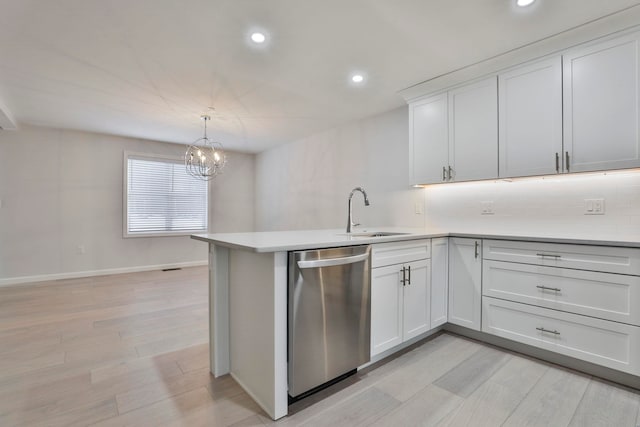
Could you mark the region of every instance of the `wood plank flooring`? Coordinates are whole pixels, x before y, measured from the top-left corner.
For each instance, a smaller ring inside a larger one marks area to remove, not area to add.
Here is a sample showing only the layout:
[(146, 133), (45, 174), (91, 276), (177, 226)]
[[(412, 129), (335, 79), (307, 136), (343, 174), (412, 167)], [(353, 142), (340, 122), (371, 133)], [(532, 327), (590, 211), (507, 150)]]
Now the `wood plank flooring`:
[(151, 272), (57, 281), (0, 288), (0, 426), (301, 426), (524, 426), (640, 426), (640, 392), (445, 332), (394, 357), (377, 364), (316, 395), (290, 406), (290, 416), (273, 423), (229, 375), (214, 379), (208, 369), (207, 269), (203, 267), (164, 272)]

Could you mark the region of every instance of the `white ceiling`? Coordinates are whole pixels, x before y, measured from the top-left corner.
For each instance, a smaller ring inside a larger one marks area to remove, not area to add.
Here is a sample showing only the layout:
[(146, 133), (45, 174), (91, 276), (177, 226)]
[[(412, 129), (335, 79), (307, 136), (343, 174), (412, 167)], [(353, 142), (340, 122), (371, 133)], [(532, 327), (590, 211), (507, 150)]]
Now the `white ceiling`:
[[(187, 144), (202, 135), (202, 123), (198, 116), (214, 106), (209, 132), (233, 150), (255, 152), (360, 118), (404, 105), (399, 90), (640, 3), (632, 0), (540, 0), (530, 8), (516, 10), (511, 0), (41, 0), (0, 0), (0, 101), (18, 123), (83, 130)], [(269, 36), (265, 47), (257, 48), (247, 41), (253, 29), (263, 29)], [(349, 74), (357, 70), (366, 74), (366, 84), (357, 88), (349, 83)]]

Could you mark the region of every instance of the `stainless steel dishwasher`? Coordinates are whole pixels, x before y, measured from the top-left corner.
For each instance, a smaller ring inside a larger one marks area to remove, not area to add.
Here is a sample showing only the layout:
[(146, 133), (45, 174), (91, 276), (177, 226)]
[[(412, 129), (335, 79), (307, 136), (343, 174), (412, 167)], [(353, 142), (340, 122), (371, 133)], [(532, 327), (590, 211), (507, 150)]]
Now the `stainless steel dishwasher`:
[(326, 383), (351, 373), (359, 366), (370, 360), (370, 247), (365, 245), (347, 247), (293, 252), (289, 252), (288, 315), (288, 383), (290, 396), (300, 398)]

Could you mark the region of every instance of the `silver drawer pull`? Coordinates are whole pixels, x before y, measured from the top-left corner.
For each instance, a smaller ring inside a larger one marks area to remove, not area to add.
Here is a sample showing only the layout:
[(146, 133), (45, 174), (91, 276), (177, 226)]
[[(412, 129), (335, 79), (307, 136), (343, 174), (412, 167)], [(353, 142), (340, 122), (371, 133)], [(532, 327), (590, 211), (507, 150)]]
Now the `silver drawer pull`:
[(561, 290), (560, 288), (556, 288), (548, 287), (540, 285), (537, 285), (536, 287), (542, 290), (547, 290), (557, 292), (561, 292)]
[(561, 333), (556, 330), (548, 330), (544, 328), (540, 327), (538, 327), (535, 329), (544, 333), (548, 333), (556, 335), (561, 335), (559, 334)]
[(561, 255), (552, 254), (536, 253), (536, 255), (543, 258), (547, 257), (551, 257), (556, 259), (560, 259), (561, 257)]

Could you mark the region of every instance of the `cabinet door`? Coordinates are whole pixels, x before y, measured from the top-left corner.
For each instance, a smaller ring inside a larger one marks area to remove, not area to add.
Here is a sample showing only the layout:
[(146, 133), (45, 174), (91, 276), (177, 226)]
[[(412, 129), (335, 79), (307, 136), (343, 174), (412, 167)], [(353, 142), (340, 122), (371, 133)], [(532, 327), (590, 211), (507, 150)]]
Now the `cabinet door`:
[(450, 238), (449, 247), (449, 306), (448, 319), (450, 323), (476, 330), (480, 330), (481, 322), (481, 283), (482, 261), (481, 251), (482, 247), (480, 240), (464, 238)]
[(403, 286), (404, 295), (403, 320), (403, 340), (407, 340), (426, 332), (430, 329), (430, 281), (431, 277), (429, 260), (422, 260), (405, 264), (405, 282)]
[(512, 177), (551, 174), (559, 172), (562, 165), (562, 86), (561, 57), (550, 59), (516, 68), (499, 75), (499, 167), (500, 177)]
[(403, 290), (400, 281), (401, 277), (402, 265), (391, 265), (391, 266), (376, 268), (372, 268), (371, 287), (371, 356), (375, 355), (402, 343), (402, 337), (403, 329), (402, 325), (403, 319), (402, 307), (403, 303)]
[(454, 89), (449, 92), (449, 160), (452, 167), (452, 180), (461, 181), (498, 178), (498, 100), (497, 81), (496, 76), (479, 82)]
[(564, 76), (564, 136), (565, 150), (569, 157), (569, 164), (564, 166), (569, 171), (584, 171), (640, 167), (639, 119), (640, 115), (639, 101), (640, 97), (639, 84), (639, 33), (631, 35), (571, 51), (563, 56)]
[(489, 297), (483, 297), (483, 331), (488, 333), (608, 367), (635, 375), (640, 375), (640, 328), (635, 326), (533, 306)]
[(442, 238), (432, 239), (431, 278), (431, 328), (434, 328), (447, 322), (448, 312), (448, 272), (449, 268), (448, 255), (448, 238)]
[(443, 168), (448, 167), (448, 121), (447, 94), (445, 93), (412, 103), (409, 107), (410, 143), (410, 170), (411, 184), (423, 184), (443, 182)]

